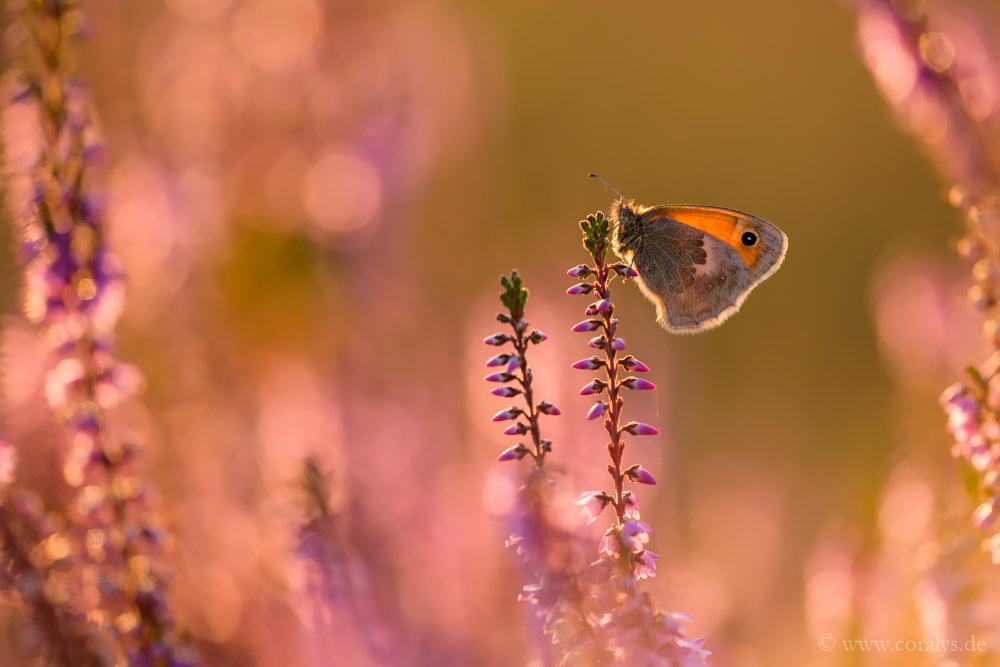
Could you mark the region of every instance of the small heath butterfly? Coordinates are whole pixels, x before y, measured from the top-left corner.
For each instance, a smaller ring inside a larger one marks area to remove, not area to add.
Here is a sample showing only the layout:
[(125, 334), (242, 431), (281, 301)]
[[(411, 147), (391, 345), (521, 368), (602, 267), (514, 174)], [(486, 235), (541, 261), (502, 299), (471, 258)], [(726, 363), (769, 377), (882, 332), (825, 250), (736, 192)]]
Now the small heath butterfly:
[(590, 174), (602, 182), (619, 197), (612, 207), (609, 219), (614, 226), (613, 246), (617, 254), (637, 271), (640, 289), (657, 307), (657, 322), (671, 333), (694, 334), (716, 327), (737, 312), (753, 288), (772, 275), (782, 264), (788, 245), (787, 236), (770, 222), (739, 211), (718, 207), (683, 205), (643, 206), (625, 198), (596, 174)]

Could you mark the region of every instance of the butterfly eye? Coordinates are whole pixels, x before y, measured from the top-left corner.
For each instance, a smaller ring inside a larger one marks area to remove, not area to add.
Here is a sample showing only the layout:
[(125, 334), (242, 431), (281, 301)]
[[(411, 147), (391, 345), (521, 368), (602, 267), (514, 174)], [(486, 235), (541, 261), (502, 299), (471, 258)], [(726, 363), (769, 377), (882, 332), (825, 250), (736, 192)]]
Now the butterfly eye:
[(748, 247), (752, 247), (757, 243), (758, 237), (754, 232), (750, 231), (746, 231), (741, 235), (741, 240), (742, 244)]

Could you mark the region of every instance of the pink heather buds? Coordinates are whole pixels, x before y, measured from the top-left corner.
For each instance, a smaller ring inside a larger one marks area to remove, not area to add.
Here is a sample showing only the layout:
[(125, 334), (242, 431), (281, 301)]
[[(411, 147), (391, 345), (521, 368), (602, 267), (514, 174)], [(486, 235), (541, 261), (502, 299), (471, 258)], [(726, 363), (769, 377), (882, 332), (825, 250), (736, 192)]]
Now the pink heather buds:
[(589, 358), (578, 361), (572, 364), (573, 369), (586, 370), (596, 370), (605, 367), (605, 362), (597, 357), (594, 356)]
[(588, 294), (594, 289), (594, 285), (590, 283), (582, 282), (584, 283), (579, 283), (567, 289), (566, 294), (571, 295)]
[(522, 393), (521, 389), (509, 386), (503, 386), (492, 389), (490, 393), (497, 396), (508, 398), (515, 396)]
[(633, 421), (625, 425), (622, 430), (632, 435), (658, 435), (659, 431), (655, 428), (646, 424)]
[(482, 341), (487, 345), (498, 346), (504, 344), (512, 339), (507, 335), (502, 333), (498, 333), (486, 338)]
[(599, 313), (602, 313), (610, 311), (612, 307), (611, 301), (607, 299), (603, 299), (589, 305), (584, 314), (588, 316), (593, 316)]
[(620, 365), (628, 370), (638, 372), (650, 372), (650, 368), (630, 354), (620, 361)]
[(504, 365), (508, 363), (511, 359), (513, 355), (507, 354), (501, 354), (496, 356), (495, 356), (488, 360), (485, 365), (487, 367), (494, 367)]
[(530, 451), (521, 444), (516, 445), (516, 446), (509, 448), (501, 453), (497, 460), (501, 462), (513, 460), (519, 460), (529, 453)]
[(588, 395), (602, 393), (607, 387), (607, 383), (596, 379), (583, 387), (580, 391), (580, 395)]
[(558, 407), (546, 401), (542, 401), (537, 407), (540, 412), (547, 415), (553, 416), (557, 416), (561, 414), (561, 412)]
[(621, 338), (616, 337), (612, 341), (611, 345), (613, 349), (618, 350), (624, 350), (626, 346), (625, 341)]
[(586, 416), (587, 420), (592, 420), (600, 417), (604, 415), (608, 410), (608, 405), (603, 402), (597, 402), (591, 407)]
[(567, 274), (572, 277), (581, 277), (585, 278), (593, 274), (595, 272), (589, 266), (582, 264), (567, 271)]
[(504, 372), (499, 373), (495, 373), (484, 377), (484, 380), (488, 382), (496, 382), (503, 383), (508, 382), (517, 378), (513, 374)]
[(518, 422), (511, 425), (503, 431), (504, 435), (522, 435), (528, 432), (530, 428), (528, 425), (522, 422)]
[(645, 469), (640, 464), (634, 464), (624, 471), (624, 473), (631, 481), (642, 484), (655, 485), (657, 480)]
[(602, 325), (602, 320), (591, 319), (589, 320), (585, 320), (575, 325), (571, 330), (575, 332), (579, 332), (594, 331)]
[(984, 530), (990, 527), (996, 518), (997, 506), (997, 499), (994, 497), (978, 506), (972, 516), (972, 523), (980, 530)]
[(656, 388), (655, 384), (643, 379), (630, 376), (622, 381), (621, 385), (627, 388), (637, 390), (652, 390)]
[(615, 271), (619, 275), (628, 278), (637, 277), (638, 273), (631, 267), (623, 264), (617, 264), (609, 268)]
[(549, 337), (544, 333), (535, 329), (528, 337), (529, 341), (534, 344), (538, 344), (546, 340)]
[(507, 362), (506, 372), (512, 373), (520, 367), (521, 363), (521, 357), (517, 355), (511, 355)]
[(602, 350), (606, 348), (607, 344), (606, 338), (603, 334), (598, 336), (591, 339), (588, 343), (590, 347)]
[(495, 422), (510, 420), (514, 419), (523, 414), (523, 411), (515, 406), (512, 406), (504, 410), (499, 411), (493, 416), (492, 421)]

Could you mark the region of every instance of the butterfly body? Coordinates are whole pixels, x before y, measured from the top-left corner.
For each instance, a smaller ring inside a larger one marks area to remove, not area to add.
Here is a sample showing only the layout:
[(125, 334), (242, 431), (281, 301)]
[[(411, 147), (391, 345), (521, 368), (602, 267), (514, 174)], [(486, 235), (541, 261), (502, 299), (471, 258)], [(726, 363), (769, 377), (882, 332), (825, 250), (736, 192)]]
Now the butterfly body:
[(769, 222), (737, 210), (704, 206), (665, 206), (647, 207), (619, 199), (612, 208), (610, 218), (615, 230), (613, 240), (615, 252), (636, 270), (641, 289), (657, 307), (657, 321), (667, 330), (676, 333), (697, 333), (717, 326), (736, 313), (752, 289), (775, 272), (783, 261), (788, 242), (785, 234)]

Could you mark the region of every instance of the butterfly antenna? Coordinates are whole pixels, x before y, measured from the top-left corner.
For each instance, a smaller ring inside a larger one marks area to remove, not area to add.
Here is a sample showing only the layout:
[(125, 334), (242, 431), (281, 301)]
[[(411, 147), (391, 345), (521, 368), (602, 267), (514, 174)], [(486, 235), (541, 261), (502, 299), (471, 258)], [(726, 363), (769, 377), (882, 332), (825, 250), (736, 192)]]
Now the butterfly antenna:
[(603, 183), (608, 189), (617, 194), (623, 203), (627, 201), (621, 194), (618, 190), (613, 187), (606, 181), (598, 175), (590, 172), (589, 176), (597, 179)]

